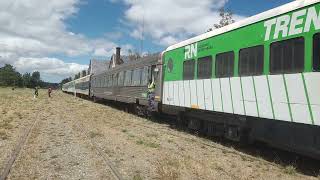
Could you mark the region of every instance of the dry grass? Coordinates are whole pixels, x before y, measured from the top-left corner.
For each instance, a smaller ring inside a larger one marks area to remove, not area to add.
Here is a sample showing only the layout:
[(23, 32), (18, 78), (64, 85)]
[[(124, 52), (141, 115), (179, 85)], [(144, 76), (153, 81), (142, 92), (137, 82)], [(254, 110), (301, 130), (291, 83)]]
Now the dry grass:
[[(48, 99), (45, 92), (40, 92), (39, 99), (33, 99), (32, 90), (19, 90), (13, 91), (6, 89), (0, 89), (0, 172), (2, 162), (9, 156), (18, 138), (24, 131), (37, 117), (37, 113), (41, 113), (41, 118), (24, 149), (20, 159), (16, 164), (10, 179), (111, 179), (106, 172), (106, 164), (102, 162), (102, 158), (97, 156), (95, 151), (90, 142), (92, 138), (104, 154), (118, 169), (125, 179), (139, 180), (144, 179), (161, 179), (165, 180), (178, 179), (267, 179), (282, 179), (286, 180), (297, 179), (319, 179), (319, 177), (312, 177), (302, 174), (292, 166), (285, 167), (275, 164), (269, 163), (262, 159), (238, 152), (236, 149), (223, 146), (218, 143), (210, 142), (186, 133), (172, 130), (168, 125), (155, 123), (117, 110), (101, 104), (94, 103), (61, 93), (55, 93), (52, 99)], [(212, 147), (201, 145), (204, 141), (212, 144)]]
[(179, 162), (175, 159), (171, 159), (167, 157), (166, 157), (157, 162), (156, 172), (159, 179), (164, 180), (174, 180), (179, 178), (179, 166), (180, 168)]
[(100, 137), (104, 136), (99, 132), (93, 132), (92, 130), (89, 134), (90, 139), (91, 138)]
[(1, 130), (0, 131), (0, 139), (4, 140), (8, 139), (8, 136), (6, 132)]
[(143, 180), (143, 179), (140, 173), (139, 172), (135, 175), (134, 175), (132, 179), (135, 180)]
[(292, 165), (289, 165), (284, 168), (284, 172), (287, 174), (292, 175), (296, 174), (296, 167)]
[(154, 142), (152, 142), (144, 141), (140, 139), (141, 140), (137, 140), (136, 143), (136, 144), (141, 145), (143, 145), (147, 147), (154, 148), (159, 148), (160, 146), (161, 145)]

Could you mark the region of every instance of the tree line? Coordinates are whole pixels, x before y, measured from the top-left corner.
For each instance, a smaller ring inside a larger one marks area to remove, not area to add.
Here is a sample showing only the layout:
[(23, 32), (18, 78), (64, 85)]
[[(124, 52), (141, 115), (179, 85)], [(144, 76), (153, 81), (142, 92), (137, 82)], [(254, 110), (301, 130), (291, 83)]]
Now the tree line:
[(0, 67), (0, 86), (5, 87), (23, 87), (32, 88), (36, 87), (45, 88), (51, 87), (54, 88), (58, 88), (60, 84), (46, 82), (41, 80), (41, 77), (40, 72), (36, 71), (32, 73), (28, 73), (20, 74), (13, 66), (9, 64), (5, 64), (4, 67)]

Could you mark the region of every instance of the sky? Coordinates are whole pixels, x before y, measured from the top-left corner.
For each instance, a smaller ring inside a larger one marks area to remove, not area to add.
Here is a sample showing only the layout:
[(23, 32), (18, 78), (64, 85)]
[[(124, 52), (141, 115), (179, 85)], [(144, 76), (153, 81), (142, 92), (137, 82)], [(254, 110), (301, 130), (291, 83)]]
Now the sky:
[(59, 82), (63, 79), (72, 76), (82, 70), (87, 69), (90, 59), (109, 60), (116, 47), (121, 46), (123, 56), (129, 51), (141, 53), (154, 53), (163, 51), (169, 46), (178, 42), (203, 33), (219, 21), (219, 9), (223, 7), (233, 12), (233, 17), (237, 21), (287, 3), (293, 0), (193, 0), (56, 0), (52, 1), (34, 0), (0, 0), (0, 67), (7, 63), (12, 64), (21, 73), (39, 71), (43, 80), (51, 82)]

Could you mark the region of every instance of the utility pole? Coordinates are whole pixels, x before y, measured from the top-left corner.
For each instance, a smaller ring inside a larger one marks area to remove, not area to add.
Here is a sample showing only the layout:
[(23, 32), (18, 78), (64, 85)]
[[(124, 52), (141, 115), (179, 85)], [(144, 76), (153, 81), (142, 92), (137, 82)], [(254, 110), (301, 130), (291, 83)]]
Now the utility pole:
[(142, 58), (143, 50), (144, 33), (145, 19), (145, 9), (143, 8), (142, 22), (141, 35), (140, 50), (140, 55)]

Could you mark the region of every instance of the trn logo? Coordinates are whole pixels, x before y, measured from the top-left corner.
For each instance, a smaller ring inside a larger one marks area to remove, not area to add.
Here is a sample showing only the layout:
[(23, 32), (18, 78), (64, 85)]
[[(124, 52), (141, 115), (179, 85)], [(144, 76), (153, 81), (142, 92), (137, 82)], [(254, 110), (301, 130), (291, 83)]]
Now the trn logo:
[(194, 57), (197, 57), (197, 53), (198, 49), (197, 47), (197, 43), (193, 44), (192, 44), (185, 47), (185, 59), (190, 59)]
[[(265, 40), (266, 41), (270, 40), (270, 35), (272, 39), (278, 39), (280, 35), (284, 38), (285, 37), (299, 34), (305, 32), (305, 33), (310, 31), (311, 25), (312, 23), (314, 26), (315, 30), (319, 30), (320, 28), (320, 17), (315, 7), (309, 7), (311, 8), (301, 10), (293, 13), (290, 17), (290, 15), (284, 15), (277, 18), (272, 19), (265, 22), (264, 25), (266, 29)], [(271, 32), (274, 32), (273, 36), (272, 36)]]

